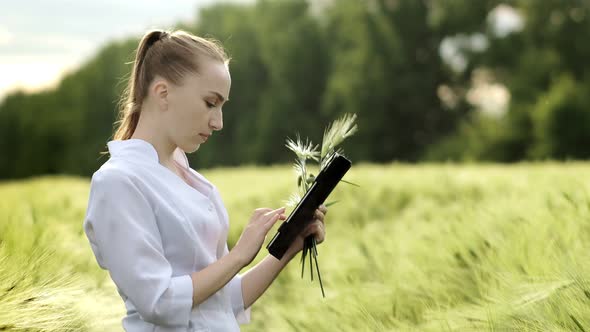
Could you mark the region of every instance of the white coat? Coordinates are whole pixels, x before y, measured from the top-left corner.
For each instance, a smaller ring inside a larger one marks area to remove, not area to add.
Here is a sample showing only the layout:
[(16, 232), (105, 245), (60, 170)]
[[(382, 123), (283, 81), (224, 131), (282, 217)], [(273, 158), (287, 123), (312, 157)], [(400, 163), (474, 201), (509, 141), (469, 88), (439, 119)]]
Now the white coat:
[(179, 331), (239, 331), (239, 324), (250, 323), (250, 308), (244, 309), (241, 284), (241, 273), (237, 275), (221, 289), (196, 307), (192, 308), (193, 283), (189, 275), (206, 267), (228, 253), (227, 238), (229, 226), (228, 214), (216, 187), (200, 174), (191, 168), (184, 152), (178, 148), (174, 151), (174, 162), (178, 164), (191, 184), (189, 185), (172, 171), (160, 164), (156, 150), (151, 143), (141, 139), (111, 140), (107, 144), (111, 157), (92, 176), (87, 210), (83, 225), (86, 236), (99, 266), (108, 271), (127, 309), (127, 314), (121, 321), (126, 332)]

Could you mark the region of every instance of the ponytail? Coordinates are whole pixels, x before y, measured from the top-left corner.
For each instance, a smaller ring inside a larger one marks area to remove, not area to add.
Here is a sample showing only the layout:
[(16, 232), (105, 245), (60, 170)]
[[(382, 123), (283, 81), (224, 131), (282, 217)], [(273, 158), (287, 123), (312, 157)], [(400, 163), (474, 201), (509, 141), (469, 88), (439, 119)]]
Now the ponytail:
[(113, 137), (114, 140), (125, 140), (131, 138), (138, 124), (141, 106), (144, 98), (147, 92), (147, 86), (150, 82), (145, 79), (146, 73), (144, 64), (147, 52), (153, 44), (169, 34), (159, 30), (152, 30), (145, 34), (138, 46), (132, 71), (130, 78), (119, 103), (119, 118), (116, 123), (120, 124)]
[(135, 58), (129, 80), (118, 104), (118, 118), (114, 125), (116, 129), (113, 136), (113, 140), (126, 140), (131, 138), (138, 124), (141, 112), (142, 104), (148, 93), (148, 88), (154, 78), (159, 75), (174, 84), (180, 85), (185, 75), (199, 72), (199, 59), (203, 56), (220, 61), (227, 65), (230, 61), (222, 46), (216, 40), (199, 37), (181, 30), (170, 32), (159, 30), (150, 30), (143, 36), (135, 53)]

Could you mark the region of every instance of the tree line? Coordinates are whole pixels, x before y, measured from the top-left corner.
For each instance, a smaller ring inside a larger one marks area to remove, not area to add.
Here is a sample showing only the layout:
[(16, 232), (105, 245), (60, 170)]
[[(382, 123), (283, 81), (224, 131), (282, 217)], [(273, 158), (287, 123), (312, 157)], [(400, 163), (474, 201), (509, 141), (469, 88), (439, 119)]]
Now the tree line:
[[(580, 0), (529, 1), (466, 0), (315, 0), (260, 0), (250, 4), (217, 4), (199, 10), (193, 22), (181, 23), (174, 27), (220, 40), (231, 56), (230, 69), (232, 77), (231, 101), (224, 106), (224, 129), (198, 151), (188, 156), (194, 168), (290, 162), (294, 156), (284, 145), (286, 138), (299, 134), (319, 144), (326, 124), (346, 113), (357, 113), (359, 131), (342, 146), (353, 161), (389, 162), (454, 161), (479, 160), (506, 162), (546, 159), (586, 159), (590, 154), (590, 79), (587, 61), (590, 57), (590, 3)], [(35, 93), (16, 92), (7, 96), (0, 106), (0, 177), (5, 179), (57, 173), (91, 175), (105, 160), (106, 142), (111, 139), (117, 114), (117, 103), (128, 78), (139, 36), (110, 42), (77, 70), (66, 75), (55, 88)], [(485, 111), (497, 102), (488, 96), (500, 93), (505, 102), (492, 111)], [(512, 17), (512, 23), (493, 23)]]

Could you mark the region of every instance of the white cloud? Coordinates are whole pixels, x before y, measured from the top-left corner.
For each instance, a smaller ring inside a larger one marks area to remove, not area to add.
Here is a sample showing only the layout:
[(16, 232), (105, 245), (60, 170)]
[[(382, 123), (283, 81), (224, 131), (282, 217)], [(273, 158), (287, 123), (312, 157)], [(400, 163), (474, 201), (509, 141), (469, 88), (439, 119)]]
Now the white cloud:
[(0, 46), (9, 44), (14, 40), (14, 36), (11, 32), (0, 26)]
[(7, 56), (0, 56), (0, 71), (3, 75), (0, 75), (0, 100), (2, 100), (6, 94), (14, 90), (35, 91), (53, 86), (57, 83), (65, 71), (73, 69), (76, 64), (72, 58), (24, 56), (19, 57)]

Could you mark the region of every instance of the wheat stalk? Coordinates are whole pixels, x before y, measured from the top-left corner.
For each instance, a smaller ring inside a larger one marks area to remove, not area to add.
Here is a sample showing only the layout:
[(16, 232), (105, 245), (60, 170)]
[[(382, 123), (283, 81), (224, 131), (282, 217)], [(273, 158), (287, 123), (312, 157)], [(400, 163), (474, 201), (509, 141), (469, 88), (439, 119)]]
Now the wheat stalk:
[[(315, 178), (313, 174), (308, 174), (307, 165), (307, 160), (313, 160), (319, 163), (320, 172), (334, 153), (345, 154), (342, 149), (335, 150), (345, 139), (357, 133), (358, 127), (355, 123), (357, 115), (346, 113), (343, 117), (338, 119), (333, 122), (325, 129), (321, 147), (321, 151), (318, 151), (318, 145), (314, 145), (308, 138), (304, 142), (298, 133), (295, 141), (287, 137), (285, 146), (296, 154), (296, 158), (293, 167), (297, 181), (297, 193), (292, 194), (288, 201), (284, 201), (285, 205), (291, 207), (296, 205), (308, 189)], [(341, 180), (344, 182), (357, 186), (356, 184)], [(328, 204), (333, 204), (334, 202)]]
[[(358, 129), (355, 123), (356, 118), (356, 114), (345, 114), (342, 118), (338, 119), (328, 126), (324, 132), (322, 143), (321, 152), (318, 152), (318, 146), (307, 139), (303, 142), (298, 133), (296, 141), (287, 137), (286, 147), (295, 153), (297, 157), (294, 162), (293, 169), (297, 178), (297, 191), (291, 195), (289, 199), (285, 201), (285, 205), (291, 207), (296, 206), (301, 200), (315, 179), (313, 173), (308, 175), (307, 164), (307, 160), (313, 160), (319, 163), (321, 171), (333, 154), (336, 153), (343, 154), (343, 149), (334, 150), (340, 144), (347, 138), (353, 135)], [(317, 251), (315, 237), (311, 235), (304, 239), (304, 247), (301, 255), (302, 271), (302, 278), (304, 272), (305, 258), (309, 252), (311, 278), (313, 282), (313, 269), (312, 258), (315, 259), (316, 265), (317, 276), (319, 280), (323, 296), (325, 296), (317, 260)], [(326, 203), (325, 206), (330, 206), (338, 201)], [(350, 182), (344, 181), (351, 184), (356, 185)]]

